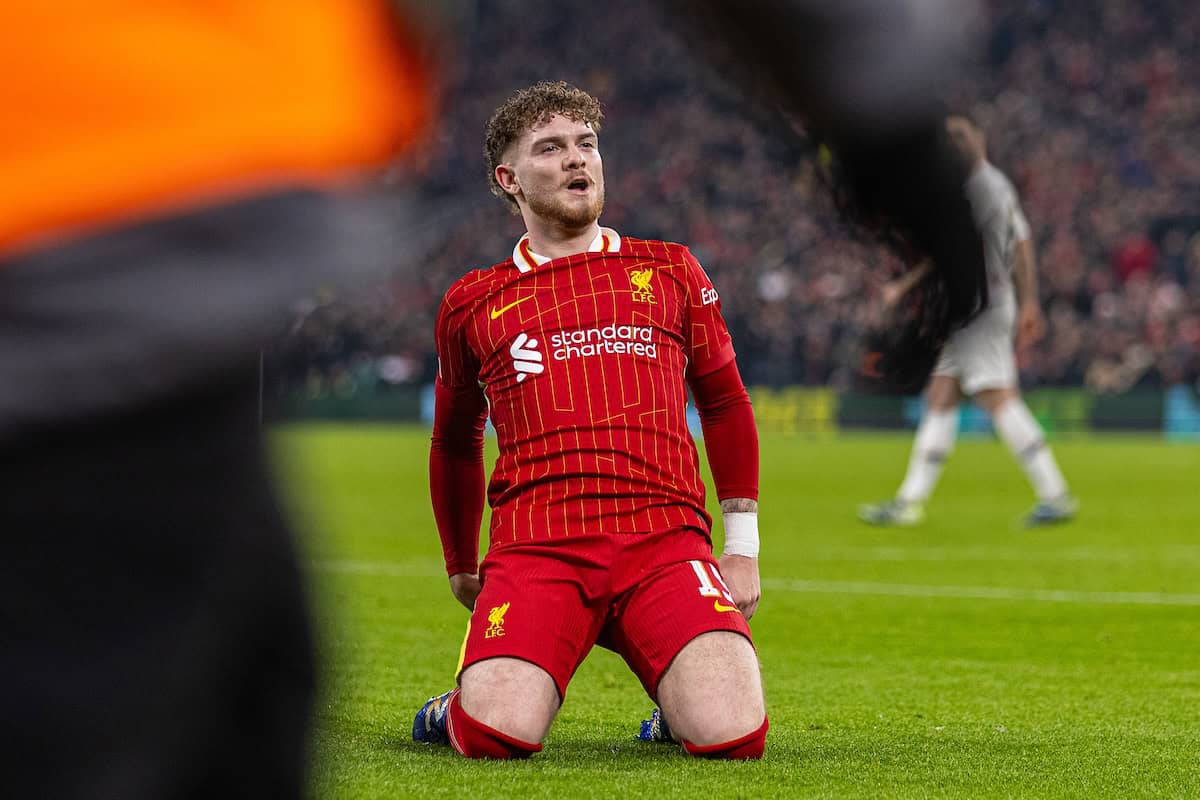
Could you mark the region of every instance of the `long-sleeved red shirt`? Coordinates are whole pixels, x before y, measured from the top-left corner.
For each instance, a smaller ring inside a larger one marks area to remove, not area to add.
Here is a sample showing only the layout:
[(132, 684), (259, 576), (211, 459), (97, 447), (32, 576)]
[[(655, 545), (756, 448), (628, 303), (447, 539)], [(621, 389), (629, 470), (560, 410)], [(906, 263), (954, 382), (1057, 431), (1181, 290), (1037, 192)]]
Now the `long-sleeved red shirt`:
[(707, 535), (712, 522), (705, 510), (698, 454), (686, 422), (687, 386), (691, 386), (699, 409), (719, 497), (757, 497), (757, 438), (750, 403), (733, 362), (734, 353), (715, 289), (693, 255), (682, 245), (624, 238), (605, 228), (589, 252), (552, 260), (537, 258), (522, 239), (510, 260), (464, 276), (447, 293), (436, 323), (439, 370), (430, 474), (433, 505), (449, 574), (476, 571), (483, 498), (483, 424), (489, 413), (497, 431), (500, 454), (486, 494), (492, 507), (491, 548), (515, 542), (562, 539), (581, 533), (644, 533), (689, 526)]

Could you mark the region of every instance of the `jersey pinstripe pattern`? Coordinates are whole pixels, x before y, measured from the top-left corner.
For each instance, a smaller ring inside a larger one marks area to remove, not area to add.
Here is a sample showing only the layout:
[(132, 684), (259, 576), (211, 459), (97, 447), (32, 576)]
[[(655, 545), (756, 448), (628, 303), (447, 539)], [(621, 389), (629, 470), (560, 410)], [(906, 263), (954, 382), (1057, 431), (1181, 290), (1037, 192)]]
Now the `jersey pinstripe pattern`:
[(700, 376), (726, 365), (735, 356), (715, 291), (706, 273), (684, 245), (623, 237), (603, 245), (615, 252), (586, 252), (519, 268), (512, 257), (490, 268), (469, 272), (449, 289), (439, 311), (436, 330), (440, 382), (454, 389), (477, 384), (488, 398), (490, 416), (498, 434), (499, 457), (487, 489), (492, 510), (491, 545), (570, 536), (581, 533), (644, 534), (687, 526), (710, 532), (697, 451), (686, 424), (686, 376)]

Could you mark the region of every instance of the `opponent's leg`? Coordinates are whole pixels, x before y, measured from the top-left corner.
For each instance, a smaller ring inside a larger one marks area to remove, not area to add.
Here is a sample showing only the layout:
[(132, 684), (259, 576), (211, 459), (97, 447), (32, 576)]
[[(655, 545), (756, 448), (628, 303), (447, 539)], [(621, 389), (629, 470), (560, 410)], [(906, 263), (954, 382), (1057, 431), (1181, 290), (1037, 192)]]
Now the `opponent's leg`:
[(860, 519), (871, 524), (908, 526), (919, 523), (924, 517), (923, 505), (931, 494), (940, 476), (943, 466), (953, 449), (958, 428), (958, 407), (961, 397), (958, 380), (950, 376), (939, 375), (931, 378), (927, 394), (927, 408), (917, 431), (905, 478), (894, 500), (862, 506), (859, 511)]
[(1070, 495), (1066, 482), (1046, 442), (1041, 428), (1016, 390), (1011, 388), (980, 391), (975, 399), (990, 415), (996, 432), (1021, 465), (1038, 499), (1038, 504), (1025, 520), (1030, 526), (1067, 521), (1076, 513), (1076, 503)]

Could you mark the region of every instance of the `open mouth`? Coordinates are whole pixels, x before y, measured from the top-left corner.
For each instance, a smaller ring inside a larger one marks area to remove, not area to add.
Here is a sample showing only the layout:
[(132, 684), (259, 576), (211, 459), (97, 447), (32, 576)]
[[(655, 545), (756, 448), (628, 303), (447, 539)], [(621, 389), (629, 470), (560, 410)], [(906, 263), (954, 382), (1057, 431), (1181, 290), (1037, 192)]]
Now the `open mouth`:
[(574, 191), (586, 191), (591, 183), (587, 179), (580, 177), (582, 178), (577, 178), (571, 181), (567, 184), (567, 189)]

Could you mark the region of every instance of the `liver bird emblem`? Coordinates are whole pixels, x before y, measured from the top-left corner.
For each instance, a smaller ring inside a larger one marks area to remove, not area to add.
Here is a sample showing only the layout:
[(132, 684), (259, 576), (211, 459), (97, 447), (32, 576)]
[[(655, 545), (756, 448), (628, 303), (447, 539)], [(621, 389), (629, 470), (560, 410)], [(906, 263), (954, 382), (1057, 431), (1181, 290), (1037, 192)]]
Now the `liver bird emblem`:
[(505, 615), (510, 606), (510, 602), (505, 602), (500, 606), (494, 607), (489, 611), (488, 618), (489, 623), (493, 626), (498, 626), (503, 625)]
[(634, 299), (651, 303), (655, 302), (651, 281), (653, 276), (653, 272), (652, 268), (640, 269), (633, 269), (629, 271), (630, 280), (634, 290)]

